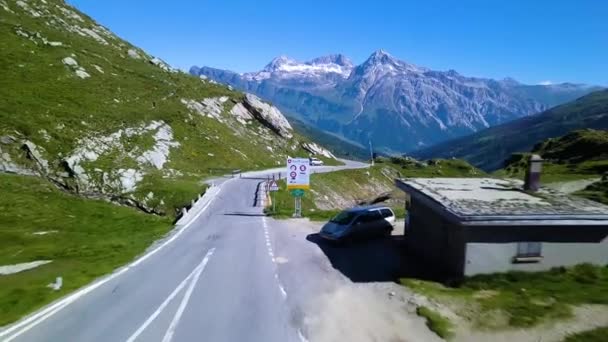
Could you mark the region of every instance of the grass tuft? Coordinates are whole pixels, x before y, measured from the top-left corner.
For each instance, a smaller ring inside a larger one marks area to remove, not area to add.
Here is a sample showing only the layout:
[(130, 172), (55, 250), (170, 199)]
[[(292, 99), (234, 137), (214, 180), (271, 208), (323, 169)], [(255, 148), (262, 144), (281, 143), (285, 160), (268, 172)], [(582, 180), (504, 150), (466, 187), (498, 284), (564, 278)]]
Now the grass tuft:
[[(506, 325), (514, 327), (528, 327), (536, 325), (544, 321), (567, 318), (572, 314), (571, 306), (585, 304), (608, 304), (608, 268), (589, 264), (583, 264), (572, 267), (561, 267), (543, 272), (510, 272), (497, 274), (479, 275), (465, 279), (459, 287), (446, 287), (438, 283), (411, 279), (402, 279), (400, 283), (414, 290), (441, 301), (442, 299), (449, 303), (453, 303), (452, 299), (458, 299), (459, 303), (475, 306), (475, 310), (469, 310), (472, 316), (468, 317), (480, 327), (489, 328), (502, 328), (506, 326), (495, 326), (495, 322), (491, 322), (485, 319), (489, 313), (498, 311), (503, 313), (507, 316)], [(493, 295), (479, 295), (489, 293)]]
[(427, 327), (436, 334), (440, 337), (446, 340), (452, 338), (454, 334), (453, 330), (454, 326), (448, 319), (437, 312), (427, 307), (423, 306), (419, 306), (416, 310), (417, 315), (425, 318)]
[(603, 327), (583, 332), (569, 335), (563, 342), (603, 342), (608, 341), (608, 327)]

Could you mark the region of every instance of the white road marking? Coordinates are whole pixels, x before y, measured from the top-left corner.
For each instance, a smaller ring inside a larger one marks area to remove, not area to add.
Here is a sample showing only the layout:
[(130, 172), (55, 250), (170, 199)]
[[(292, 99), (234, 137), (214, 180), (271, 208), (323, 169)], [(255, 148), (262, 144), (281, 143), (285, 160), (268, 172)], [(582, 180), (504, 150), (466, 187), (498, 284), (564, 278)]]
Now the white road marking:
[(284, 299), (287, 297), (287, 293), (284, 288), (280, 283), (278, 286)]
[(215, 248), (212, 248), (207, 254), (204, 258), (200, 267), (198, 271), (191, 282), (189, 286), (171, 323), (167, 330), (162, 342), (169, 342), (172, 340), (174, 333), (185, 310), (188, 304), (193, 291), (209, 259), (213, 254)]
[(298, 329), (298, 336), (301, 342), (309, 342), (308, 340), (303, 334), (301, 330), (302, 329)]
[(186, 285), (191, 278), (196, 274), (200, 274), (204, 268), (210, 256), (216, 248), (212, 248), (214, 249), (209, 250), (206, 255), (201, 262), (174, 290), (153, 313), (127, 340), (127, 342), (131, 342), (135, 341), (140, 334), (159, 316), (166, 307), (181, 291)]
[[(104, 284), (114, 279), (145, 260), (173, 241), (191, 226), (208, 207), (222, 190), (221, 186), (233, 180), (229, 179), (221, 185), (217, 192), (213, 196), (205, 207), (199, 211), (195, 217), (169, 239), (152, 251), (142, 256), (137, 260), (112, 274), (75, 292), (68, 296), (37, 312), (4, 330), (0, 331), (0, 338), (8, 336), (6, 341), (10, 341), (26, 332), (73, 302)], [(9, 336), (13, 331), (15, 334)]]

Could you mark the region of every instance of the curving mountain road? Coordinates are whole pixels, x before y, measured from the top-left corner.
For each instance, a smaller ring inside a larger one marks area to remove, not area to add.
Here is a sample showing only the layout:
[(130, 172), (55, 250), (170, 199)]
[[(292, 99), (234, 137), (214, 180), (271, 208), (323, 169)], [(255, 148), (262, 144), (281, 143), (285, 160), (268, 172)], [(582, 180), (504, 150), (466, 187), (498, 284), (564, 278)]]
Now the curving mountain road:
[[(286, 300), (287, 294), (279, 274), (274, 254), (272, 220), (262, 216), (262, 206), (254, 206), (256, 189), (263, 178), (283, 169), (245, 173), (242, 178), (216, 180), (216, 184), (190, 214), (189, 221), (177, 226), (172, 235), (151, 248), (148, 253), (129, 265), (28, 317), (0, 332), (0, 341), (164, 341), (263, 341), (268, 342), (305, 341), (297, 315)], [(337, 167), (317, 167), (314, 172), (327, 172), (348, 168), (360, 168), (368, 165), (345, 160), (346, 165)]]

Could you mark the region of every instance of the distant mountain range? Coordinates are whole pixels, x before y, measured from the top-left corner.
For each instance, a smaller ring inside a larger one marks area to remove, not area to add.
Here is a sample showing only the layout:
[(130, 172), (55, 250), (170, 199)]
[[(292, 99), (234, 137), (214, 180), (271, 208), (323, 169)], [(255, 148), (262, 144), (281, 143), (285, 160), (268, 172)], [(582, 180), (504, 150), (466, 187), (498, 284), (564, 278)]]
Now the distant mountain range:
[[(555, 107), (540, 114), (520, 119), (484, 130), (477, 133), (414, 152), (413, 156), (421, 159), (436, 158), (447, 158), (452, 157), (465, 159), (474, 165), (486, 170), (495, 170), (505, 166), (505, 162), (514, 152), (529, 152), (535, 144), (549, 138), (559, 137), (572, 131), (586, 128), (601, 129), (608, 129), (608, 90), (602, 90), (587, 95), (569, 103)], [(600, 150), (590, 145), (586, 153), (596, 153), (599, 157)], [(584, 151), (579, 150), (582, 156)]]
[(315, 127), (367, 146), (369, 141), (386, 152), (408, 152), (539, 112), (577, 98), (600, 88), (586, 85), (566, 83), (551, 85), (524, 85), (512, 79), (497, 80), (462, 76), (454, 70), (444, 71), (435, 71), (399, 60), (382, 50), (378, 50), (360, 65), (355, 66), (349, 58), (339, 54), (320, 57), (307, 62), (302, 62), (283, 56), (274, 59), (260, 71), (241, 74), (216, 68), (192, 66), (191, 73), (250, 92), (270, 101), (287, 114)]

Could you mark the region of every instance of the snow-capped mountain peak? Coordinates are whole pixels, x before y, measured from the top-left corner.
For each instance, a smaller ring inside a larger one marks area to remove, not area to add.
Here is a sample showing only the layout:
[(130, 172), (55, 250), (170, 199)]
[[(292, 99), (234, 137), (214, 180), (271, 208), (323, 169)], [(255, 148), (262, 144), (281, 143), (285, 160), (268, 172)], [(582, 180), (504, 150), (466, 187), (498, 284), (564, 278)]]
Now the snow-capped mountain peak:
[(343, 67), (347, 69), (352, 69), (353, 63), (349, 58), (341, 54), (333, 54), (331, 55), (323, 56), (311, 60), (309, 63), (313, 65), (334, 64)]
[(419, 73), (423, 72), (428, 71), (428, 69), (411, 64), (398, 59), (394, 57), (384, 50), (380, 49), (376, 51), (362, 64), (358, 67), (367, 71), (372, 70), (379, 70), (390, 71), (394, 73), (403, 73), (412, 72)]
[(288, 56), (282, 55), (278, 57), (276, 57), (269, 63), (264, 67), (263, 71), (273, 72), (281, 69), (283, 66), (297, 64), (297, 62), (293, 59), (289, 58)]
[(301, 62), (286, 56), (280, 56), (273, 59), (270, 63), (266, 65), (262, 71), (243, 74), (243, 77), (249, 80), (255, 80), (260, 81), (266, 79), (273, 78), (284, 79), (289, 78), (335, 78), (336, 76), (340, 78), (347, 78), (350, 74), (353, 68), (353, 62), (343, 55), (339, 54), (325, 56), (319, 57), (306, 62)]

